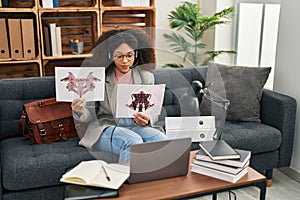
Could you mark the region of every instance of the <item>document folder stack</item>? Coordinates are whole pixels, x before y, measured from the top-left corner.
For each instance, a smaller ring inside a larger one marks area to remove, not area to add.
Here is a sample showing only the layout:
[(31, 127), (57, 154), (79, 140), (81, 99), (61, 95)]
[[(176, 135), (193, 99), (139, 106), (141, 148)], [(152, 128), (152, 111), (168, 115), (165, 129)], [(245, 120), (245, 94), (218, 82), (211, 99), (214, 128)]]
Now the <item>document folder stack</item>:
[(24, 58), (28, 59), (36, 57), (35, 56), (35, 45), (34, 34), (34, 30), (33, 19), (21, 19), (22, 34), (23, 42), (23, 52)]
[(192, 138), (192, 142), (208, 141), (213, 140), (213, 136), (215, 132), (215, 117), (213, 116), (189, 116), (185, 117), (167, 117), (165, 118), (166, 130), (166, 134), (170, 139), (181, 138), (189, 137)]
[(4, 59), (9, 58), (9, 54), (8, 41), (7, 35), (6, 20), (7, 19), (4, 18), (0, 19), (0, 59)]
[(35, 42), (35, 38), (34, 21), (31, 17), (30, 19), (1, 18), (0, 21), (0, 59), (8, 59), (10, 58), (14, 60), (23, 59), (23, 58), (28, 59), (32, 59), (36, 57)]
[(20, 19), (8, 19), (9, 34), (10, 42), (10, 48), (11, 58), (16, 59), (24, 58), (23, 57), (22, 38), (21, 29), (21, 23)]

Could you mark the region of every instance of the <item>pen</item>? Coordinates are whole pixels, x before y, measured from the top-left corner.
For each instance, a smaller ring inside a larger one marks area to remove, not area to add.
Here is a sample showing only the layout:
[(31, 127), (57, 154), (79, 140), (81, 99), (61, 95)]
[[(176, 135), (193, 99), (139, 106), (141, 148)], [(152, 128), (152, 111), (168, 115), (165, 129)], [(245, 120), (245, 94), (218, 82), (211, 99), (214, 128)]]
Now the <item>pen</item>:
[(102, 164), (102, 168), (105, 174), (107, 180), (110, 181), (110, 178), (106, 170)]

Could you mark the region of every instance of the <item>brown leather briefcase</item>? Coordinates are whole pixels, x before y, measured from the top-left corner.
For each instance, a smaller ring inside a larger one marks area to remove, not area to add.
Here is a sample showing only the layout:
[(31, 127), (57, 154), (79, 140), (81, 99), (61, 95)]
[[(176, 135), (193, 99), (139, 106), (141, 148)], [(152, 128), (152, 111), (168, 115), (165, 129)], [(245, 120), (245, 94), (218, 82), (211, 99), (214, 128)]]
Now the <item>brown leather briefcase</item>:
[[(45, 143), (49, 143), (60, 140), (67, 140), (67, 138), (77, 136), (76, 127), (75, 129), (74, 120), (72, 114), (71, 104), (67, 102), (57, 102), (55, 98), (50, 98), (27, 103), (23, 105), (23, 112), (19, 121), (19, 131), (26, 137), (31, 139), (33, 143), (37, 143), (40, 144)], [(27, 129), (27, 133), (25, 133), (24, 127), (24, 123), (26, 123)]]

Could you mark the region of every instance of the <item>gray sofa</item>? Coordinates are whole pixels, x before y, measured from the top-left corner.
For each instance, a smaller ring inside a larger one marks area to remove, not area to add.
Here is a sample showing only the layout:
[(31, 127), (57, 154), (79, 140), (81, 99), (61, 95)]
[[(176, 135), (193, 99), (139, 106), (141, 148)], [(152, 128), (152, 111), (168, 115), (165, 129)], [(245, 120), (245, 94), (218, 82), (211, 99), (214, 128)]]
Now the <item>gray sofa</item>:
[[(44, 77), (40, 78), (6, 79), (0, 80), (1, 95), (0, 96), (0, 129), (1, 167), (0, 176), (1, 180), (0, 195), (2, 199), (44, 199), (63, 199), (64, 185), (58, 181), (67, 168), (74, 166), (83, 160), (89, 160), (95, 158), (85, 148), (78, 146), (78, 138), (71, 138), (64, 142), (54, 142), (50, 144), (32, 144), (30, 140), (24, 138), (19, 132), (18, 123), (22, 110), (22, 105), (27, 102), (39, 99), (49, 98), (55, 96), (55, 86), (54, 77)], [(270, 179), (272, 178), (272, 169), (285, 166), (289, 166), (292, 152), (295, 120), (296, 105), (296, 101), (291, 97), (266, 90), (264, 90), (261, 103), (261, 119), (262, 123), (252, 122), (234, 122), (226, 121), (224, 132), (222, 138), (235, 148), (252, 150), (251, 166), (263, 173)], [(185, 91), (194, 79), (204, 82), (205, 78), (206, 68), (189, 68), (187, 69), (158, 69), (153, 71), (156, 79), (156, 83), (162, 83), (166, 84), (164, 104), (164, 110), (168, 116), (179, 116), (180, 112), (175, 93)], [(102, 152), (101, 156), (109, 162), (117, 160), (115, 157), (107, 156), (107, 152)], [(184, 82), (178, 81), (178, 77), (184, 80)], [(193, 148), (197, 148), (197, 144), (193, 144)]]

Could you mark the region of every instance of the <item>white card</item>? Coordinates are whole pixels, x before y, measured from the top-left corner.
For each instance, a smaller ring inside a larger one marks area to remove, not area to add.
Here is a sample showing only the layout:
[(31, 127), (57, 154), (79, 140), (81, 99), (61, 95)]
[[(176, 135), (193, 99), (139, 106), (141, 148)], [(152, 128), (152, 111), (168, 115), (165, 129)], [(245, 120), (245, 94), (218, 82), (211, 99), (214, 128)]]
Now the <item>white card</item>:
[(148, 115), (159, 115), (161, 111), (164, 95), (165, 88), (165, 84), (153, 85), (146, 85), (124, 84), (119, 84), (117, 90), (117, 98), (116, 117), (120, 118), (121, 117), (126, 117), (133, 118), (135, 113), (140, 112), (144, 113)]
[(104, 101), (105, 77), (105, 67), (55, 67), (56, 94), (57, 101), (71, 102), (77, 98), (82, 98), (88, 101)]

